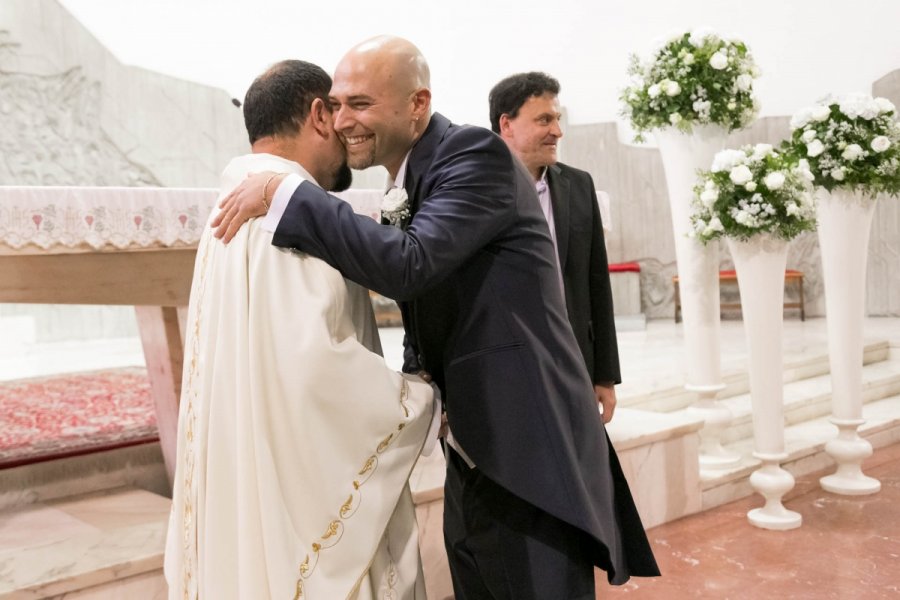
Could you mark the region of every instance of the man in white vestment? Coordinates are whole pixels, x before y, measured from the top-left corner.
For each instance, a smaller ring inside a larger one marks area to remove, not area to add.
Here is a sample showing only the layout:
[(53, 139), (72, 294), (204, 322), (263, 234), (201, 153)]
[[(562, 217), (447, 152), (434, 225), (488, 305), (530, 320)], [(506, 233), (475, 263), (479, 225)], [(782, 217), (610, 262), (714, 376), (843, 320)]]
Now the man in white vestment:
[[(407, 480), (425, 441), (433, 415), (433, 389), (419, 378), (391, 371), (382, 359), (368, 293), (319, 259), (287, 253), (272, 245), (272, 235), (251, 222), (227, 246), (216, 241), (207, 227), (198, 248), (188, 314), (175, 481), (165, 563), (170, 598), (209, 600), (243, 599), (366, 600), (380, 598), (425, 600), (414, 510)], [(326, 189), (347, 188), (350, 177), (343, 147), (334, 132), (328, 96), (332, 81), (319, 67), (300, 61), (283, 61), (260, 76), (246, 93), (244, 113), (253, 153), (233, 159), (222, 175), (222, 198), (250, 174), (262, 171), (296, 173)]]

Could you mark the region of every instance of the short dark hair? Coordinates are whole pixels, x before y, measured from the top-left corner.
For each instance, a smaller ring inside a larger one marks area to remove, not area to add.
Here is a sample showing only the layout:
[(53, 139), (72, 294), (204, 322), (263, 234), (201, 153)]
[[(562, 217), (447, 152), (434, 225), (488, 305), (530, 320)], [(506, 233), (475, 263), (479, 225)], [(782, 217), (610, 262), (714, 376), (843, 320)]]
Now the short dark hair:
[(328, 96), (332, 83), (331, 77), (321, 68), (311, 63), (299, 60), (284, 60), (273, 65), (253, 82), (245, 95), (243, 110), (245, 124), (251, 145), (261, 138), (269, 136), (296, 134), (308, 116), (311, 104), (315, 98), (321, 98), (330, 111)]
[(548, 92), (554, 95), (559, 95), (560, 85), (556, 79), (543, 72), (526, 72), (512, 75), (502, 80), (493, 87), (489, 95), (489, 104), (491, 127), (496, 134), (500, 132), (500, 117), (505, 113), (511, 118), (515, 118), (523, 104), (531, 97), (540, 96)]

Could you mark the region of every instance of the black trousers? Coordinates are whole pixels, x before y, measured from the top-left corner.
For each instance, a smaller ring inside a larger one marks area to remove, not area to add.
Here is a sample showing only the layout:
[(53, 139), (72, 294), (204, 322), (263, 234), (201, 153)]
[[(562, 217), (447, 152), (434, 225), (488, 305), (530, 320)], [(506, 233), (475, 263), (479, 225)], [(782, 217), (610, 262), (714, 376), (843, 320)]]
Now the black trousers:
[(471, 469), (456, 452), (448, 448), (448, 467), (445, 488), (444, 513), (444, 536), (456, 600), (595, 600), (594, 569), (587, 546), (587, 534), (523, 501), (483, 475), (478, 468)]

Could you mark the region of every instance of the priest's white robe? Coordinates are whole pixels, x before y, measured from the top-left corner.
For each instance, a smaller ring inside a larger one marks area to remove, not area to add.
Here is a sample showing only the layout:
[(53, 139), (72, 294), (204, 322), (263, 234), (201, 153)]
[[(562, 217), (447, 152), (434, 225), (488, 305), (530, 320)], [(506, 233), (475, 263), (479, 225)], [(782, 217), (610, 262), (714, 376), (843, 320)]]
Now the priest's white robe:
[[(365, 337), (377, 344), (377, 332), (366, 292), (319, 259), (274, 248), (269, 234), (252, 221), (226, 246), (212, 237), (210, 227), (199, 243), (188, 313), (175, 480), (165, 562), (170, 598), (197, 600), (250, 600), (281, 599), (326, 600), (425, 599), (414, 511), (407, 480), (425, 439), (433, 412), (431, 387), (420, 380), (388, 369), (382, 357), (363, 345)], [(309, 178), (298, 164), (272, 155), (258, 154), (234, 158), (222, 175), (222, 197), (253, 171), (297, 172)]]

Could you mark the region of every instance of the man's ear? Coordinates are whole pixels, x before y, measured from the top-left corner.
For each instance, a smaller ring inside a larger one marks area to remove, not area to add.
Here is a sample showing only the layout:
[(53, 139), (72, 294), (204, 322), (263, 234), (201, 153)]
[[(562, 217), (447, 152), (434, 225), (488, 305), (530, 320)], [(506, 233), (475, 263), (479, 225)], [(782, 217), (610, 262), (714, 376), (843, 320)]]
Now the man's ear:
[(502, 113), (499, 119), (499, 129), (500, 127), (499, 135), (504, 138), (512, 137), (512, 131), (511, 122), (512, 120), (507, 113)]
[(315, 98), (310, 106), (310, 114), (308, 118), (310, 123), (319, 135), (323, 137), (330, 137), (333, 133), (331, 115), (330, 111), (321, 98)]
[(422, 120), (428, 117), (430, 112), (431, 94), (430, 90), (425, 87), (414, 92), (412, 97), (413, 107), (413, 117), (417, 120)]

